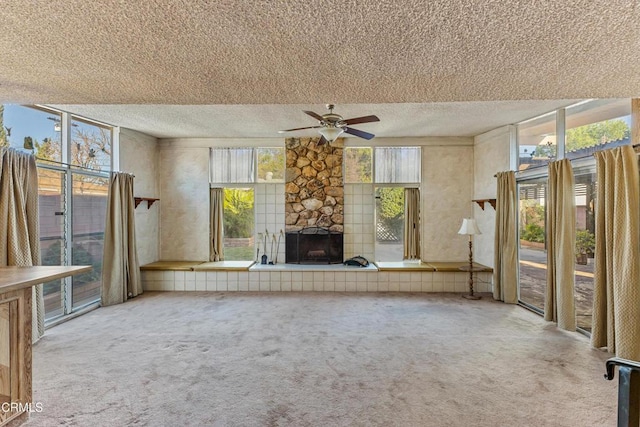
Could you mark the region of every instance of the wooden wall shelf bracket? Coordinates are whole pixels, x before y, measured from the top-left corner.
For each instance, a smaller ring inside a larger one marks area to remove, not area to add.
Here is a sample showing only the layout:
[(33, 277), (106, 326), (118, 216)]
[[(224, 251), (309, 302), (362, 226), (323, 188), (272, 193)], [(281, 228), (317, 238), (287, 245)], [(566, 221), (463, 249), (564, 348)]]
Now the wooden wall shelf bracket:
[(494, 208), (495, 211), (496, 205), (496, 199), (478, 199), (476, 200), (472, 200), (472, 201), (477, 203), (480, 207), (483, 211), (484, 209), (485, 203), (489, 202), (488, 203)]
[(147, 207), (148, 209), (152, 206), (154, 202), (160, 200), (157, 198), (152, 198), (138, 197), (134, 197), (135, 208), (137, 208), (140, 203), (144, 201), (148, 202), (147, 203)]

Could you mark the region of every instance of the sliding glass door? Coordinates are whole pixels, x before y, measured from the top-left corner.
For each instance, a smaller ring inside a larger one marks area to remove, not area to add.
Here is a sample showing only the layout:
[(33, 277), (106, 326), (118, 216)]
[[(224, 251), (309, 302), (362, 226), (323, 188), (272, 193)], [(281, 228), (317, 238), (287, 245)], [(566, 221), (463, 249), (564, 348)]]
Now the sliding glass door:
[(576, 252), (575, 275), (575, 300), (577, 327), (587, 331), (591, 332), (593, 302), (595, 247), (596, 238), (595, 229), (595, 211), (596, 175), (593, 171), (585, 173), (575, 173), (576, 227)]
[(72, 265), (92, 265), (92, 271), (72, 277), (72, 308), (75, 309), (99, 301), (101, 294), (102, 257), (103, 253), (105, 221), (108, 187), (108, 179), (98, 176), (73, 173), (72, 182), (72, 205), (73, 209), (72, 230)]
[(546, 288), (547, 254), (545, 242), (546, 232), (546, 197), (547, 177), (525, 181), (519, 184), (519, 236), (520, 240), (519, 249), (519, 301), (538, 311), (543, 312)]
[(109, 174), (111, 170), (115, 135), (112, 127), (51, 108), (0, 104), (0, 144), (35, 154), (38, 168), (38, 182), (41, 261), (43, 265), (92, 265), (92, 270), (88, 273), (44, 284), (45, 319), (50, 325), (62, 317), (99, 303), (101, 294), (101, 282), (103, 247)]
[(377, 261), (402, 261), (404, 253), (404, 233), (403, 235), (405, 215), (404, 192), (404, 187), (375, 187), (375, 224), (376, 230), (375, 247), (375, 257)]
[[(64, 188), (65, 184), (66, 172), (55, 170), (39, 168), (38, 175), (39, 211), (41, 258), (42, 265), (65, 265), (66, 261), (65, 216), (66, 205)], [(51, 320), (64, 314), (64, 279), (58, 279), (44, 284), (45, 320)]]

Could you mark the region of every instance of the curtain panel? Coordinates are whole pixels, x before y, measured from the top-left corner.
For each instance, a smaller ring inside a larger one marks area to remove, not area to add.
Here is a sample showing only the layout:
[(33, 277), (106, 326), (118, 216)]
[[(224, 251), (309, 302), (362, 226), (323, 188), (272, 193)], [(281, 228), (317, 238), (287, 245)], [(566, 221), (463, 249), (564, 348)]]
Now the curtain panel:
[[(40, 255), (38, 183), (37, 169), (34, 155), (3, 147), (0, 151), (0, 266), (35, 266), (41, 264)], [(43, 284), (32, 286), (33, 298), (33, 320), (32, 332), (33, 342), (37, 341), (44, 333), (44, 309)]]
[(574, 273), (575, 265), (576, 206), (575, 201), (575, 184), (572, 166), (568, 158), (549, 163), (548, 168), (549, 172), (548, 187), (546, 231), (547, 261), (547, 281), (544, 314), (546, 320), (557, 322), (559, 328), (575, 332), (576, 323), (574, 295), (575, 279)]
[(636, 154), (631, 146), (624, 146), (614, 149), (595, 153), (597, 182), (596, 210), (595, 214), (596, 228), (595, 268), (592, 331), (591, 342), (594, 347), (605, 348), (619, 357), (636, 361), (640, 360), (640, 218), (639, 209), (640, 203), (640, 193), (639, 172)]
[(224, 206), (224, 188), (210, 188), (210, 254), (209, 261), (223, 261), (223, 248), (224, 230), (223, 226)]
[(405, 188), (405, 211), (404, 234), (404, 259), (420, 259), (420, 193), (418, 188)]
[(134, 175), (112, 171), (109, 184), (104, 244), (102, 279), (102, 293), (101, 304), (105, 306), (122, 303), (129, 299), (143, 293), (140, 276), (139, 264), (137, 254), (135, 228)]
[(493, 294), (494, 299), (513, 304), (517, 303), (517, 272), (518, 268), (517, 251), (518, 240), (517, 235), (517, 200), (515, 173), (511, 171), (497, 173), (497, 189), (494, 245), (495, 249), (494, 253)]

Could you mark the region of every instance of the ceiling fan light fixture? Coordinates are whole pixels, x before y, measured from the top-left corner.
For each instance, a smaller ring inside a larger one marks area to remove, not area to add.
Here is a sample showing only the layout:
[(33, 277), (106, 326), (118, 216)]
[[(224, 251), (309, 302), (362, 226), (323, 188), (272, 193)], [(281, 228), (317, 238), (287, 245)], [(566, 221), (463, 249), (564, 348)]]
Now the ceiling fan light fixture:
[(341, 135), (344, 131), (342, 128), (330, 126), (328, 127), (324, 127), (320, 129), (319, 128), (319, 133), (329, 142), (327, 143), (331, 143)]

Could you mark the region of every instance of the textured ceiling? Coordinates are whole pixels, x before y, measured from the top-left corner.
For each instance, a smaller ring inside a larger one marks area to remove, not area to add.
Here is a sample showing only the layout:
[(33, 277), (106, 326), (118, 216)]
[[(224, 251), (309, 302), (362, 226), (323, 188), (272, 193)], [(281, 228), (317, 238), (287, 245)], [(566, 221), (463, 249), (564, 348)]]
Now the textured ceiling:
[[(61, 109), (107, 123), (137, 130), (159, 138), (236, 137), (258, 138), (271, 137), (282, 137), (276, 130), (318, 125), (316, 121), (302, 112), (307, 109), (323, 115), (327, 110), (321, 105), (213, 105), (194, 106), (164, 105), (53, 105)], [(356, 125), (355, 128), (373, 133), (378, 137), (463, 136), (474, 136), (506, 124), (515, 123), (569, 104), (568, 100), (554, 101), (509, 101), (414, 104), (357, 104), (337, 105), (334, 111), (346, 118), (375, 114), (380, 118), (380, 122)], [(292, 136), (316, 136), (318, 131), (311, 129), (286, 134)]]
[[(392, 1), (368, 0), (339, 2), (302, 0), (260, 1), (149, 0), (143, 1), (99, 0), (34, 1), (3, 0), (0, 15), (3, 24), (0, 39), (0, 102), (54, 104), (121, 104), (212, 105), (200, 113), (239, 120), (261, 106), (291, 104), (311, 106), (319, 113), (324, 103), (361, 104), (354, 115), (392, 111), (394, 103), (407, 104), (398, 114), (432, 107), (436, 115), (450, 109), (459, 114), (469, 103), (451, 107), (451, 102), (541, 100), (640, 96), (640, 37), (635, 29), (640, 19), (638, 1), (614, 0), (505, 1), (501, 0), (404, 0)], [(497, 122), (497, 112), (511, 109), (488, 103), (486, 108), (488, 121)], [(275, 127), (303, 125), (304, 115), (299, 120), (274, 120)], [(270, 120), (277, 109), (264, 109)], [(238, 106), (225, 111), (219, 105)], [(193, 119), (192, 113), (186, 114), (185, 122)], [(449, 125), (441, 134), (453, 132)], [(239, 106), (256, 104), (254, 108)]]

